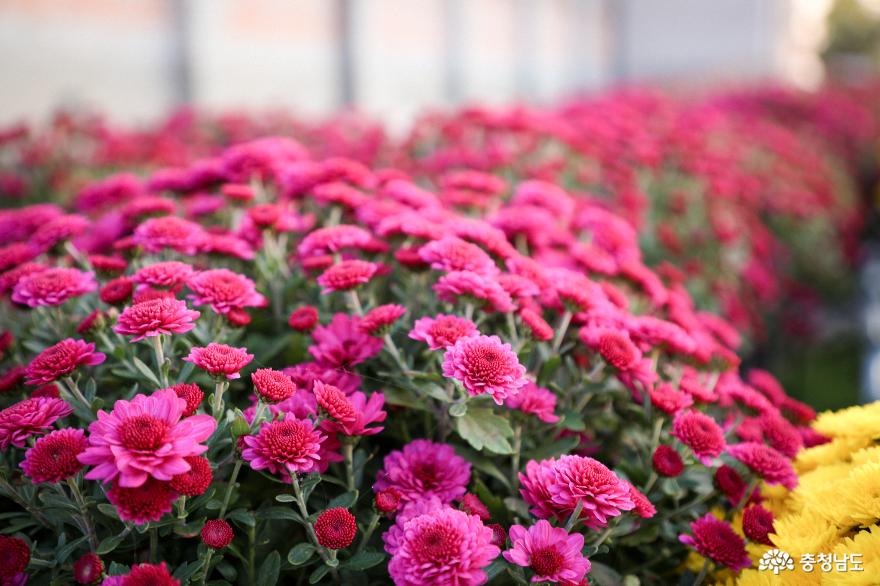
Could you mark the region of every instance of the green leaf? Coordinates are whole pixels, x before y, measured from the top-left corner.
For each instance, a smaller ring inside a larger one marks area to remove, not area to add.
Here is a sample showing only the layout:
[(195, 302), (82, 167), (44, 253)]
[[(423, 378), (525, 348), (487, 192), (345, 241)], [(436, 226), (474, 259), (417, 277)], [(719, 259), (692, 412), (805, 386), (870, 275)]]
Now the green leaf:
[(280, 554), (276, 551), (272, 551), (266, 558), (260, 567), (257, 575), (256, 582), (262, 586), (272, 586), (276, 584), (278, 580), (280, 571)]
[(110, 553), (115, 550), (125, 537), (124, 535), (116, 535), (103, 539), (98, 545), (95, 552), (99, 555), (105, 555)]
[(432, 383), (428, 383), (419, 387), (422, 392), (430, 397), (442, 402), (448, 403), (452, 400), (444, 388), (439, 385)]
[(307, 477), (301, 482), (301, 488), (304, 500), (307, 502), (315, 488), (322, 480), (321, 474), (312, 474)]
[(283, 494), (276, 495), (275, 499), (276, 501), (284, 503), (293, 502), (296, 500), (294, 496), (290, 494), (283, 493)]
[(113, 519), (119, 519), (118, 514), (115, 507), (109, 504), (105, 503), (97, 504), (97, 509), (104, 515)]
[(309, 584), (316, 584), (328, 573), (330, 568), (325, 565), (321, 565), (315, 569), (312, 573), (309, 578)]
[(575, 431), (582, 431), (586, 430), (586, 426), (581, 415), (573, 410), (567, 410), (564, 414), (561, 424), (564, 428)]
[(543, 386), (550, 379), (561, 364), (561, 358), (557, 354), (547, 359), (541, 366), (541, 368), (537, 377), (537, 384)]
[(383, 561), (385, 557), (384, 553), (368, 550), (358, 553), (348, 560), (343, 563), (344, 567), (351, 570), (365, 570), (377, 565)]
[(484, 569), (489, 580), (491, 580), (505, 569), (506, 565), (505, 559), (500, 556)]
[(449, 412), (450, 416), (455, 417), (460, 417), (464, 416), (467, 412), (467, 403), (462, 402), (452, 404), (449, 408)]
[(619, 573), (610, 567), (598, 562), (592, 562), (590, 573), (590, 581), (598, 586), (622, 586), (622, 579)]
[(490, 458), (463, 446), (460, 446), (455, 449), (460, 455), (466, 459), (479, 471), (498, 480), (509, 489), (510, 487), (509, 480), (505, 475)]
[(344, 493), (332, 499), (327, 505), (327, 509), (339, 507), (348, 509), (357, 501), (358, 495), (358, 491), (356, 490)]
[(204, 563), (204, 559), (199, 559), (194, 561), (185, 563), (177, 567), (172, 576), (183, 584), (188, 583), (189, 579), (197, 573), (202, 567)]
[(58, 548), (55, 553), (56, 559), (59, 564), (64, 564), (68, 558), (79, 545), (86, 541), (87, 537), (83, 536), (68, 543)]
[(477, 450), (485, 449), (498, 454), (510, 454), (513, 450), (507, 438), (513, 436), (513, 431), (507, 419), (493, 413), (490, 409), (478, 408), (469, 410), (465, 415), (456, 419), (456, 428), (460, 436)]
[(269, 520), (292, 520), (300, 523), (304, 523), (303, 518), (296, 512), (290, 509), (282, 507), (267, 507), (256, 512), (256, 516), (258, 519)]
[(291, 549), (288, 554), (287, 559), (290, 564), (294, 566), (302, 565), (306, 563), (311, 559), (315, 552), (315, 547), (309, 543), (300, 543)]
[(135, 367), (140, 373), (144, 377), (158, 388), (163, 387), (159, 380), (154, 373), (145, 363), (135, 356), (131, 359)]
[(228, 518), (248, 527), (254, 527), (256, 523), (254, 515), (250, 512), (244, 509), (236, 509), (226, 514)]
[(383, 388), (383, 393), (387, 404), (406, 407), (424, 411), (426, 408), (425, 401), (421, 400), (408, 390), (394, 385), (390, 385)]

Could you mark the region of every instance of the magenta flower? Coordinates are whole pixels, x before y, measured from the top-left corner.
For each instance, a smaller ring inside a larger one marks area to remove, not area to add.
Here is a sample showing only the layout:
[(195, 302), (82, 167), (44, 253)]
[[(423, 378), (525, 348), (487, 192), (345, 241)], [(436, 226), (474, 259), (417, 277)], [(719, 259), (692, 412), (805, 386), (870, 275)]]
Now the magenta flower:
[(10, 445), (22, 447), (30, 436), (39, 434), (50, 428), (55, 421), (73, 412), (72, 406), (60, 399), (51, 397), (33, 397), (16, 403), (0, 412), (0, 449), (5, 450)]
[(194, 271), (191, 265), (178, 261), (167, 261), (152, 264), (142, 268), (135, 273), (132, 278), (137, 284), (149, 286), (177, 290), (190, 278)]
[(411, 442), (399, 450), (392, 451), (385, 459), (383, 468), (379, 473), (373, 488), (377, 491), (393, 488), (400, 493), (402, 502), (410, 502), (436, 496), (444, 503), (449, 503), (464, 495), (470, 478), (471, 466), (466, 460), (456, 454), (454, 448), (447, 444), (435, 443), (429, 440), (419, 439)]
[(727, 447), (727, 452), (745, 465), (769, 484), (780, 484), (792, 491), (797, 485), (798, 479), (790, 460), (776, 450), (764, 444), (755, 442), (742, 442)]
[(386, 304), (375, 307), (365, 314), (360, 325), (362, 331), (373, 336), (381, 336), (390, 331), (393, 324), (407, 312), (406, 307), (396, 304)]
[(455, 344), (461, 337), (473, 337), (479, 335), (477, 327), (471, 320), (453, 315), (439, 314), (433, 318), (425, 317), (418, 319), (409, 335), (411, 339), (425, 342), (433, 350), (447, 348)]
[(499, 271), (492, 258), (480, 247), (455, 236), (444, 236), (443, 238), (427, 243), (419, 249), (419, 254), (423, 261), (429, 264), (434, 269), (446, 272), (457, 271), (470, 271), (481, 275), (490, 276), (496, 275)]
[(508, 562), (531, 569), (534, 573), (531, 582), (548, 582), (570, 584), (579, 584), (592, 567), (589, 560), (580, 553), (584, 543), (583, 535), (577, 533), (569, 535), (565, 529), (552, 527), (549, 522), (542, 519), (527, 529), (520, 525), (515, 525), (510, 528), (509, 535), (512, 544), (511, 548), (503, 552), (503, 556)]
[(188, 332), (195, 327), (194, 320), (200, 316), (200, 312), (189, 309), (184, 301), (171, 298), (161, 297), (140, 302), (125, 308), (119, 316), (114, 331), (120, 334), (134, 336), (131, 341), (135, 342), (148, 337), (152, 337), (164, 334), (178, 334)]
[(257, 291), (254, 283), (251, 279), (224, 268), (198, 272), (187, 281), (187, 287), (194, 292), (187, 297), (192, 299), (195, 305), (210, 305), (214, 311), (220, 314), (227, 314), (234, 308), (255, 307), (264, 307), (267, 302), (265, 297)]
[(462, 298), (467, 302), (478, 304), (487, 312), (508, 312), (516, 309), (510, 296), (497, 281), (493, 278), (469, 271), (452, 271), (442, 276), (433, 287), (438, 296), (441, 300), (453, 303)]
[(300, 243), (297, 248), (297, 252), (300, 257), (305, 257), (338, 252), (347, 248), (362, 248), (367, 246), (373, 238), (369, 232), (358, 226), (340, 224), (332, 227), (319, 228), (308, 234)]
[(617, 516), (635, 507), (627, 484), (616, 476), (613, 472), (597, 460), (587, 457), (568, 455), (557, 459), (527, 463), (525, 474), (520, 473), (522, 499), (532, 506), (531, 512), (541, 518), (557, 517), (562, 522), (566, 521), (578, 504), (582, 505), (581, 520), (591, 528), (605, 527), (609, 517)]
[(413, 517), (404, 524), (400, 541), (388, 564), (388, 570), (395, 584), (411, 586), (453, 585), (460, 586), (475, 586), (485, 583), (487, 577), (483, 569), (499, 555), (500, 549), (492, 544), (493, 530), (483, 525), (479, 517), (446, 507)]
[(69, 299), (97, 290), (97, 284), (92, 273), (88, 273), (70, 268), (51, 268), (30, 274), (21, 278), (13, 288), (12, 298), (14, 302), (32, 307), (61, 305)]
[(388, 414), (383, 410), (384, 402), (384, 394), (377, 392), (371, 394), (368, 400), (364, 393), (357, 391), (346, 397), (355, 417), (351, 420), (326, 419), (321, 422), (321, 428), (329, 433), (337, 433), (347, 436), (360, 436), (373, 435), (382, 431), (384, 427), (380, 425), (369, 427), (370, 424), (384, 422)]
[(474, 396), (489, 393), (497, 404), (501, 405), (508, 396), (516, 395), (528, 381), (524, 377), (526, 370), (509, 344), (504, 343), (496, 336), (487, 336), (482, 335), (474, 337), (462, 337), (451, 348), (447, 349), (442, 366), (443, 375), (460, 381), (469, 394)]
[(54, 431), (38, 439), (32, 448), (28, 449), (20, 466), (25, 474), (35, 483), (57, 483), (73, 476), (81, 470), (84, 465), (76, 458), (87, 448), (87, 440), (82, 429), (67, 428)]
[(194, 364), (201, 369), (216, 377), (225, 377), (230, 380), (240, 378), (239, 371), (253, 360), (254, 354), (248, 354), (246, 348), (236, 348), (223, 344), (212, 343), (205, 347), (192, 347), (189, 354), (183, 360)]
[(728, 567), (734, 570), (741, 570), (751, 566), (751, 561), (745, 546), (745, 541), (737, 534), (729, 524), (714, 517), (710, 512), (690, 524), (693, 535), (679, 535), (679, 541), (694, 548), (701, 555), (708, 558), (717, 563)]
[(555, 394), (551, 391), (545, 388), (537, 386), (534, 382), (528, 381), (517, 394), (509, 396), (505, 399), (504, 403), (507, 407), (520, 410), (520, 411), (534, 415), (544, 422), (552, 424), (557, 422), (561, 419), (554, 414), (557, 399)]
[(189, 255), (197, 254), (204, 245), (207, 239), (207, 235), (201, 225), (175, 216), (165, 216), (146, 220), (136, 228), (133, 237), (134, 244), (142, 246), (147, 252), (154, 253), (159, 252), (166, 248), (174, 250), (182, 254)]
[(312, 334), (313, 343), (308, 349), (319, 365), (337, 368), (354, 366), (378, 354), (383, 348), (382, 340), (364, 333), (360, 327), (362, 320), (358, 317), (340, 313), (336, 313), (328, 325), (316, 327)]
[(117, 400), (111, 413), (100, 409), (97, 420), (89, 425), (89, 447), (78, 458), (84, 464), (95, 467), (86, 474), (86, 478), (107, 482), (114, 481), (122, 488), (140, 487), (149, 477), (168, 482), (175, 476), (190, 471), (190, 466), (184, 458), (202, 454), (208, 447), (199, 443), (207, 440), (216, 429), (216, 421), (209, 415), (195, 415), (181, 419), (188, 405), (172, 389), (164, 389), (149, 395), (136, 395), (132, 401)]
[(301, 472), (305, 473), (316, 471), (320, 457), (321, 444), (327, 438), (318, 431), (309, 419), (298, 419), (288, 416), (283, 419), (263, 424), (258, 434), (242, 436), (245, 446), (242, 452), (242, 457), (255, 470), (265, 469), (274, 474), (280, 474), (284, 479), (289, 480), (289, 474)]
[(87, 365), (92, 366), (103, 363), (106, 357), (103, 353), (95, 352), (95, 344), (86, 342), (84, 340), (68, 338), (57, 343), (45, 349), (33, 359), (26, 369), (27, 385), (41, 385), (49, 383), (70, 374), (80, 365)]
[(724, 451), (726, 444), (723, 432), (713, 418), (701, 412), (694, 410), (680, 411), (673, 420), (673, 428), (671, 434), (676, 437), (691, 449), (699, 460), (707, 466)]
[(345, 260), (331, 266), (318, 277), (317, 282), (323, 287), (322, 294), (338, 291), (345, 291), (353, 289), (369, 282), (379, 271), (380, 265), (368, 261), (356, 260)]

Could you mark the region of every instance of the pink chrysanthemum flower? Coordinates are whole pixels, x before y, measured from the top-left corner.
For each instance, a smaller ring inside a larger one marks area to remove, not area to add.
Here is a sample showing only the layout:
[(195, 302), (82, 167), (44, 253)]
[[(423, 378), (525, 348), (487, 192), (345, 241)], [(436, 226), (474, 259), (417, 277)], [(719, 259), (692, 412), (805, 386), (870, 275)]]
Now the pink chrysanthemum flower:
[(57, 217), (44, 224), (42, 224), (30, 238), (30, 242), (38, 249), (48, 251), (58, 244), (64, 241), (70, 240), (84, 233), (89, 227), (91, 222), (86, 217), (74, 214), (70, 214)]
[(569, 584), (579, 584), (592, 567), (589, 560), (581, 554), (584, 543), (583, 535), (578, 533), (570, 534), (564, 529), (551, 526), (549, 522), (542, 519), (527, 529), (520, 525), (515, 525), (510, 528), (509, 535), (512, 547), (502, 553), (508, 562), (533, 570), (532, 582), (547, 582)]
[(97, 290), (97, 284), (92, 274), (69, 268), (51, 268), (33, 273), (20, 279), (13, 288), (12, 298), (14, 302), (32, 307), (61, 305), (69, 299)]
[(677, 390), (671, 383), (665, 382), (649, 389), (649, 393), (652, 404), (660, 410), (668, 415), (673, 415), (693, 405), (693, 401), (691, 395)]
[(727, 447), (727, 452), (745, 465), (769, 484), (781, 484), (792, 491), (798, 485), (798, 478), (790, 461), (778, 451), (764, 444), (755, 442), (742, 442)]
[(138, 284), (147, 286), (177, 290), (192, 276), (194, 269), (188, 264), (178, 261), (167, 261), (152, 264), (142, 268), (135, 273), (132, 278)]
[(277, 403), (289, 398), (296, 392), (297, 386), (290, 377), (282, 372), (268, 368), (262, 368), (256, 370), (251, 374), (251, 378), (257, 393), (264, 401), (271, 403)]
[(602, 334), (599, 339), (598, 350), (604, 359), (611, 365), (619, 370), (626, 371), (636, 366), (643, 356), (640, 351), (625, 332), (616, 332), (610, 331)]
[(362, 248), (368, 245), (372, 240), (372, 235), (367, 231), (357, 226), (340, 224), (335, 226), (317, 229), (307, 235), (300, 243), (297, 248), (297, 252), (300, 257), (314, 256), (328, 253), (332, 254), (348, 248)]
[(726, 446), (723, 431), (713, 418), (701, 412), (693, 410), (679, 412), (674, 419), (671, 434), (691, 449), (695, 455), (704, 465), (708, 465), (723, 452)]
[(244, 446), (242, 457), (255, 470), (265, 469), (274, 474), (280, 474), (285, 480), (293, 473), (307, 473), (316, 470), (321, 459), (320, 450), (326, 437), (318, 431), (310, 420), (305, 419), (301, 420), (290, 416), (270, 423), (263, 423), (258, 434), (243, 436)]
[(13, 290), (20, 281), (27, 277), (49, 269), (50, 267), (39, 263), (27, 262), (0, 274), (0, 293), (4, 294)]
[(215, 377), (224, 377), (228, 379), (235, 379), (240, 378), (240, 370), (250, 363), (254, 359), (254, 354), (249, 354), (245, 348), (236, 348), (226, 345), (211, 342), (207, 347), (192, 347), (189, 354), (182, 359), (193, 364)]
[(623, 511), (631, 510), (636, 506), (630, 495), (628, 486), (609, 469), (597, 460), (587, 457), (569, 455), (560, 457), (554, 464), (555, 482), (549, 487), (552, 503), (569, 514), (574, 511), (578, 503), (583, 503), (581, 518), (586, 525), (595, 528), (606, 526), (609, 517), (618, 516)]
[(558, 422), (560, 418), (554, 414), (557, 399), (555, 394), (551, 391), (545, 388), (537, 386), (534, 382), (529, 381), (521, 389), (518, 394), (509, 396), (505, 399), (504, 404), (508, 407), (527, 413), (534, 415), (544, 422), (553, 424)]
[(31, 361), (26, 370), (27, 384), (32, 385), (43, 385), (69, 375), (81, 365), (93, 366), (103, 363), (106, 358), (105, 354), (95, 351), (95, 344), (78, 339), (67, 338), (45, 349)]
[(410, 586), (475, 586), (485, 583), (487, 577), (483, 569), (498, 556), (500, 549), (492, 544), (493, 530), (485, 526), (478, 517), (448, 507), (444, 507), (428, 513), (414, 517), (404, 524), (400, 542), (390, 560), (388, 570), (395, 584)]
[(447, 444), (435, 443), (429, 440), (419, 439), (409, 443), (400, 450), (395, 450), (385, 457), (383, 469), (379, 473), (373, 487), (375, 491), (393, 488), (399, 492), (403, 503), (426, 499), (432, 496), (438, 497), (442, 503), (449, 503), (465, 494), (467, 485), (470, 479), (471, 467), (468, 462), (456, 454), (454, 448)]
[(308, 349), (319, 365), (336, 368), (354, 366), (378, 354), (382, 350), (383, 344), (382, 340), (364, 333), (360, 327), (361, 321), (360, 317), (337, 313), (328, 325), (316, 327), (312, 334), (313, 343)]
[(528, 327), (532, 337), (536, 340), (541, 341), (548, 341), (552, 339), (554, 334), (554, 330), (538, 312), (528, 308), (520, 310), (519, 315), (524, 324)]
[(131, 401), (117, 400), (110, 414), (103, 410), (98, 412), (98, 420), (89, 425), (89, 448), (78, 457), (81, 462), (95, 467), (86, 474), (86, 478), (107, 482), (114, 481), (121, 487), (128, 488), (140, 486), (150, 477), (163, 481), (169, 481), (176, 475), (187, 472), (191, 467), (184, 458), (202, 454), (208, 448), (200, 443), (207, 440), (216, 428), (216, 421), (209, 415), (195, 415), (181, 420), (187, 405), (172, 389), (166, 389), (148, 395), (138, 395)]
[(490, 276), (496, 275), (499, 271), (491, 257), (480, 247), (455, 236), (444, 236), (443, 238), (427, 243), (419, 249), (419, 256), (434, 269), (446, 272), (455, 271), (470, 271), (478, 274)]
[(462, 297), (467, 301), (479, 304), (488, 312), (506, 312), (513, 311), (515, 307), (509, 294), (492, 278), (469, 271), (455, 271), (442, 275), (433, 288), (441, 300), (453, 303)]
[(313, 391), (318, 405), (332, 419), (341, 423), (350, 423), (356, 420), (357, 415), (352, 404), (349, 401), (346, 395), (338, 388), (332, 385), (326, 384), (319, 380), (315, 380), (313, 387)]
[(54, 431), (38, 439), (32, 448), (27, 450), (24, 459), (20, 465), (25, 474), (35, 483), (57, 483), (73, 476), (82, 469), (83, 465), (76, 457), (86, 449), (88, 443), (83, 431), (79, 429), (68, 428)]
[(368, 261), (358, 260), (344, 260), (330, 267), (318, 277), (317, 281), (323, 288), (321, 292), (325, 294), (336, 291), (344, 291), (352, 289), (369, 282), (379, 269), (379, 265)]
[(0, 412), (0, 449), (5, 450), (10, 444), (21, 448), (30, 436), (40, 434), (51, 427), (55, 421), (71, 413), (73, 409), (69, 404), (60, 399), (49, 397), (33, 397), (16, 403)]
[(524, 377), (526, 370), (509, 344), (504, 343), (496, 336), (481, 336), (460, 338), (451, 348), (447, 349), (442, 366), (443, 375), (460, 381), (469, 394), (474, 396), (489, 393), (497, 404), (501, 405), (508, 396), (516, 395), (528, 381)]
[(134, 522), (139, 525), (160, 520), (164, 515), (172, 510), (173, 503), (178, 497), (178, 493), (171, 487), (171, 483), (157, 480), (151, 477), (137, 487), (125, 487), (118, 485), (114, 485), (106, 492), (107, 498), (116, 509), (121, 520)]
[(187, 297), (192, 299), (195, 305), (210, 305), (215, 312), (226, 315), (231, 309), (249, 307), (262, 307), (266, 305), (266, 298), (261, 294), (257, 292), (254, 282), (250, 279), (227, 269), (222, 268), (198, 272), (187, 281), (187, 287), (194, 292)]
[(134, 304), (125, 308), (119, 316), (113, 330), (119, 334), (134, 336), (131, 341), (135, 342), (148, 337), (152, 337), (164, 334), (180, 334), (192, 330), (195, 326), (194, 321), (200, 316), (200, 312), (188, 308), (185, 301), (169, 298), (156, 298)]
[(346, 398), (354, 413), (354, 419), (325, 419), (321, 424), (321, 428), (329, 433), (336, 433), (348, 436), (363, 436), (377, 434), (385, 428), (381, 425), (369, 427), (371, 424), (384, 422), (388, 414), (383, 410), (384, 402), (384, 395), (378, 392), (372, 393), (369, 398), (363, 393), (358, 391), (353, 393)]
[(656, 508), (650, 501), (647, 496), (626, 480), (620, 480), (627, 488), (629, 492), (629, 495), (635, 505), (633, 511), (637, 515), (642, 518), (651, 518), (655, 516), (657, 512)]
[(207, 235), (201, 225), (175, 216), (165, 216), (157, 218), (151, 218), (141, 223), (134, 231), (133, 240), (134, 244), (142, 246), (147, 252), (154, 253), (159, 252), (166, 248), (169, 248), (185, 255), (196, 255), (207, 241)]
[(434, 317), (423, 317), (416, 321), (409, 335), (411, 339), (425, 342), (433, 350), (448, 348), (452, 346), (462, 337), (473, 337), (479, 335), (477, 327), (471, 320), (453, 315), (440, 314)]
[(375, 307), (364, 315), (360, 325), (362, 331), (373, 336), (381, 336), (388, 332), (393, 324), (405, 314), (407, 310), (404, 306), (396, 304), (386, 304)]
[(40, 251), (28, 243), (22, 242), (15, 242), (0, 247), (0, 272), (4, 272), (22, 264), (29, 262), (38, 256)]
[(710, 512), (690, 525), (693, 535), (682, 535), (678, 537), (681, 542), (694, 548), (699, 554), (734, 570), (741, 570), (751, 566), (751, 561), (745, 547), (745, 540), (738, 536), (729, 524), (714, 517)]

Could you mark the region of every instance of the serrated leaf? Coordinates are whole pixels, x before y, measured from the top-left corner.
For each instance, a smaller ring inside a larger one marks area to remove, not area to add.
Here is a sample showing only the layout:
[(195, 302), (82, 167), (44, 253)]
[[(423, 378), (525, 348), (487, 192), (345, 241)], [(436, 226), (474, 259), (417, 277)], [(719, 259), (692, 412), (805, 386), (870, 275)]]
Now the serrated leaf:
[(256, 579), (256, 583), (262, 586), (272, 586), (277, 583), (280, 571), (280, 554), (276, 551), (272, 551), (266, 558), (260, 567)]
[(296, 566), (305, 564), (310, 560), (316, 551), (314, 546), (309, 543), (300, 543), (291, 549), (288, 554), (287, 559), (290, 564)]
[(131, 359), (134, 366), (139, 372), (143, 376), (149, 381), (154, 384), (157, 388), (161, 388), (162, 386), (159, 380), (154, 373), (145, 363), (135, 356)]
[(328, 509), (338, 507), (349, 509), (357, 500), (358, 496), (358, 491), (350, 491), (337, 496), (330, 501), (327, 506)]
[(95, 552), (99, 555), (105, 555), (110, 553), (115, 550), (125, 537), (124, 535), (116, 535), (103, 539), (98, 545)]
[(493, 413), (490, 409), (478, 408), (469, 410), (464, 416), (456, 419), (456, 428), (460, 436), (477, 450), (485, 449), (498, 454), (510, 454), (513, 450), (507, 438), (513, 436), (513, 431), (507, 419)]
[(346, 568), (352, 570), (365, 570), (379, 564), (385, 559), (385, 555), (380, 552), (368, 550), (364, 550), (354, 556), (342, 564)]

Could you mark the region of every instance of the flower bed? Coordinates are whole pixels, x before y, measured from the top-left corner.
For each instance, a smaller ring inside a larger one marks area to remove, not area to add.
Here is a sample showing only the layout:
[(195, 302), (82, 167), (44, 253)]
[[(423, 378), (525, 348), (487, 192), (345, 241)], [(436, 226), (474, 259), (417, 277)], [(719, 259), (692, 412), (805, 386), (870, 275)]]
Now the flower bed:
[[(275, 136), (220, 149), (197, 140), (174, 166), (114, 175), (82, 185), (70, 201), (4, 210), (1, 223), (2, 361), (0, 428), (0, 491), (8, 500), (0, 546), (1, 583), (162, 584), (190, 583), (501, 584), (537, 582), (615, 584), (625, 579), (660, 584), (749, 568), (783, 510), (781, 489), (796, 490), (802, 457), (841, 447), (834, 429), (809, 427), (815, 415), (764, 371), (739, 372), (740, 331), (727, 320), (696, 303), (676, 270), (654, 271), (640, 245), (644, 224), (613, 203), (617, 194), (588, 198), (559, 175), (513, 174), (519, 159), (489, 169), (477, 162), (427, 165), (444, 151), (436, 145), (390, 149), (396, 169), (338, 156), (325, 139), (300, 142)], [(779, 162), (792, 175), (783, 187), (825, 179)], [(370, 138), (352, 138), (344, 144), (362, 153), (378, 153)], [(733, 113), (716, 135), (732, 141), (741, 122)], [(749, 213), (763, 218), (765, 201)], [(621, 109), (637, 97), (612, 101)]]

